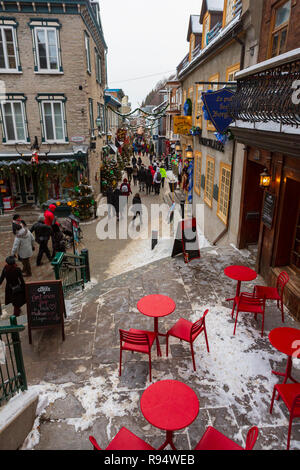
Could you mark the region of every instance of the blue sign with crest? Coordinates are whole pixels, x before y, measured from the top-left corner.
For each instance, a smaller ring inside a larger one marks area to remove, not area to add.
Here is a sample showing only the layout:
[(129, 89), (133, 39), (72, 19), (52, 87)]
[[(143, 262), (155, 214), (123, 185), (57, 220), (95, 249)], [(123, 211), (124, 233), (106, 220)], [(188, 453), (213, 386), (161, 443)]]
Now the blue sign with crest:
[(202, 93), (202, 99), (204, 103), (205, 109), (209, 117), (209, 119), (213, 124), (216, 129), (219, 133), (224, 133), (228, 128), (233, 121), (233, 119), (229, 113), (229, 107), (235, 94), (233, 91), (227, 88), (223, 88), (223, 89), (215, 91), (210, 91), (206, 93)]

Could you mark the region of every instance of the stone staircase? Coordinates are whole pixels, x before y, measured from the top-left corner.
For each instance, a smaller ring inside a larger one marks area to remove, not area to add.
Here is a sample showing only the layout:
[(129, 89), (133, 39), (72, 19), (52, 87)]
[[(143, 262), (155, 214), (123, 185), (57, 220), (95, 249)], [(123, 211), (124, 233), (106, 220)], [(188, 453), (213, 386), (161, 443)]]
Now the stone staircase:
[(15, 214), (19, 214), (29, 227), (35, 222), (36, 222), (39, 216), (43, 212), (39, 208), (33, 205), (25, 205), (9, 211), (5, 211), (4, 215), (0, 215), (0, 233), (4, 233), (11, 232), (12, 228), (12, 219)]

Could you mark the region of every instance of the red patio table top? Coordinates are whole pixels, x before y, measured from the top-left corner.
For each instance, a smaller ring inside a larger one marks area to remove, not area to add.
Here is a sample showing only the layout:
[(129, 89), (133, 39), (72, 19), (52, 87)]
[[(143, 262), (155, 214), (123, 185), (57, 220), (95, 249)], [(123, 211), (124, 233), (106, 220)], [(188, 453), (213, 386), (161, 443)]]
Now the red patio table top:
[(176, 307), (174, 300), (167, 296), (163, 295), (149, 295), (144, 297), (138, 301), (137, 306), (138, 310), (143, 314), (147, 316), (154, 317), (163, 317), (173, 313)]
[(190, 425), (197, 417), (199, 410), (199, 401), (195, 392), (184, 383), (174, 380), (165, 380), (154, 383), (146, 389), (141, 398), (140, 404), (142, 413), (148, 422), (157, 428), (168, 431), (174, 431), (182, 429)]
[(224, 271), (225, 275), (230, 278), (239, 281), (243, 281), (245, 282), (255, 280), (257, 277), (257, 273), (252, 269), (248, 267), (244, 266), (243, 266), (233, 265), (235, 266), (230, 266), (225, 268)]
[(278, 350), (288, 356), (292, 356), (296, 358), (300, 358), (300, 330), (298, 329), (286, 327), (280, 327), (272, 330), (269, 335), (269, 339), (272, 345)]

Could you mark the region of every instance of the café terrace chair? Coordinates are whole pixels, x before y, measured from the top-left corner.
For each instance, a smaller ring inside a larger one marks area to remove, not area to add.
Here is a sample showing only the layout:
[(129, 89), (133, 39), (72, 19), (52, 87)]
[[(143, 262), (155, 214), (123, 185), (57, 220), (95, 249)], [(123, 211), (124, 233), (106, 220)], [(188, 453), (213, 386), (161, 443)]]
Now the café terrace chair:
[(259, 432), (258, 428), (255, 426), (251, 428), (248, 432), (246, 440), (246, 447), (244, 448), (237, 444), (226, 436), (213, 427), (209, 426), (206, 430), (201, 439), (197, 445), (194, 450), (252, 450), (256, 442)]
[(278, 398), (281, 398), (287, 407), (290, 414), (289, 422), (288, 435), (287, 446), (287, 450), (289, 450), (290, 446), (291, 433), (292, 427), (292, 423), (294, 418), (300, 418), (300, 386), (299, 382), (294, 384), (278, 384), (274, 387), (272, 399), (270, 409), (270, 413), (272, 414), (275, 396), (277, 391), (278, 395)]
[[(120, 450), (120, 451), (125, 450), (141, 450), (145, 451), (156, 450), (143, 440), (134, 434), (129, 430), (123, 426), (117, 434), (106, 448), (105, 450), (113, 451)], [(89, 440), (93, 446), (93, 450), (102, 450), (93, 436), (89, 436)]]
[(154, 342), (157, 336), (157, 334), (153, 332), (133, 329), (127, 331), (120, 329), (120, 359), (119, 376), (121, 376), (122, 358), (122, 351), (124, 350), (146, 354), (149, 356), (149, 368), (150, 382), (152, 381), (151, 370), (151, 349)]
[(276, 287), (272, 287), (260, 286), (258, 285), (254, 287), (254, 291), (257, 297), (264, 297), (268, 300), (277, 300), (277, 307), (280, 308), (282, 316), (282, 322), (284, 322), (284, 309), (283, 298), (284, 290), (286, 285), (289, 281), (289, 275), (284, 271), (279, 274), (277, 280)]
[(207, 335), (205, 322), (205, 318), (209, 310), (206, 310), (203, 316), (199, 320), (194, 323), (182, 318), (176, 322), (176, 324), (167, 332), (166, 337), (166, 354), (168, 358), (169, 335), (178, 338), (182, 341), (182, 340), (190, 343), (194, 371), (196, 371), (195, 359), (194, 354), (193, 343), (200, 333), (204, 331), (207, 349), (209, 353), (209, 348)]
[(237, 300), (237, 310), (235, 323), (234, 330), (233, 334), (235, 335), (238, 317), (239, 312), (251, 313), (255, 315), (255, 320), (257, 317), (257, 315), (262, 315), (262, 326), (261, 335), (263, 338), (264, 328), (265, 301), (266, 302), (265, 298), (260, 298), (256, 297), (255, 293), (241, 293)]

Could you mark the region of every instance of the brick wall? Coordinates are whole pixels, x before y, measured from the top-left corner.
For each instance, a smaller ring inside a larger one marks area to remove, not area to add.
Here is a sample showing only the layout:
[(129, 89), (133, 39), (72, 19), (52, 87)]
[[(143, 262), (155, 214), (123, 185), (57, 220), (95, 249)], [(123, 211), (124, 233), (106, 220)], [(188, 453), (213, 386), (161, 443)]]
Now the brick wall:
[[(282, 3), (282, 0), (263, 0), (264, 6), (263, 4), (262, 22), (260, 40), (259, 58), (259, 62), (266, 60), (268, 58), (268, 51), (270, 39), (271, 30), (272, 26), (272, 12), (274, 8)], [(288, 36), (287, 41), (286, 52), (294, 49), (299, 47), (300, 43), (300, 30), (299, 26), (300, 22), (300, 0), (292, 0), (291, 3), (292, 7), (288, 31)]]

